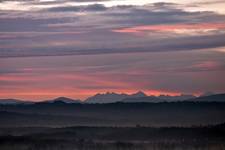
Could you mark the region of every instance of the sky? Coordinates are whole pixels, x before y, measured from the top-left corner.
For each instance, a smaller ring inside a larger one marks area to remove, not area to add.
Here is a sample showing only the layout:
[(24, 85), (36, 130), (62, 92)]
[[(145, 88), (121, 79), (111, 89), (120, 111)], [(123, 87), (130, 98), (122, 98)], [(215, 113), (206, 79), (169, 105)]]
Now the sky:
[(92, 95), (105, 92), (132, 93), (141, 90), (151, 95), (170, 94), (168, 95), (191, 94), (198, 95), (205, 92), (224, 93), (225, 91), (225, 0), (111, 0), (0, 0), (0, 98), (15, 98), (27, 100), (44, 100), (62, 96), (78, 99), (84, 99)]

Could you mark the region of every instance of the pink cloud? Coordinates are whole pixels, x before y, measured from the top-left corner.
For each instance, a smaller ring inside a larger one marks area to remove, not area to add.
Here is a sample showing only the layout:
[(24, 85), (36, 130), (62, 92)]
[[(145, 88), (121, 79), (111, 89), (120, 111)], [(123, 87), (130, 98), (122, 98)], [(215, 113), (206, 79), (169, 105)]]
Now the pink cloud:
[(221, 67), (221, 64), (217, 62), (213, 61), (204, 61), (204, 62), (197, 64), (193, 66), (194, 68), (205, 69), (216, 69)]
[(113, 30), (113, 32), (124, 33), (140, 33), (150, 31), (166, 32), (170, 32), (178, 30), (214, 30), (225, 29), (225, 23), (200, 23), (196, 24), (181, 24), (163, 25), (153, 25), (137, 26), (125, 28), (117, 29)]

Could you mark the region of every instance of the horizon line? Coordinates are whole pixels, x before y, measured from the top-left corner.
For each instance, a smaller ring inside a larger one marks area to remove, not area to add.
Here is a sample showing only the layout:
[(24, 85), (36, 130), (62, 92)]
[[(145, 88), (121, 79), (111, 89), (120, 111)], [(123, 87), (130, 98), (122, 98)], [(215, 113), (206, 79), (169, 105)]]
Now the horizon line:
[(108, 91), (104, 92), (98, 92), (89, 96), (85, 98), (78, 98), (70, 96), (63, 95), (61, 96), (52, 96), (51, 98), (41, 99), (42, 98), (38, 99), (35, 98), (27, 99), (17, 97), (11, 98), (13, 97), (0, 97), (0, 100), (9, 99), (11, 99), (23, 101), (40, 102), (48, 101), (50, 100), (54, 100), (58, 98), (67, 98), (73, 100), (78, 100), (83, 102), (87, 100), (89, 98), (99, 94), (102, 95), (110, 94), (114, 94), (123, 95), (121, 94), (131, 95), (136, 94), (141, 92), (143, 93), (147, 96), (152, 96), (156, 97), (163, 96), (169, 96), (173, 97), (178, 96), (192, 96), (199, 97), (207, 94), (208, 93), (212, 93), (209, 95), (222, 94), (225, 92), (202, 92), (197, 94), (195, 93), (185, 93), (169, 94), (163, 93), (163, 92), (159, 94), (145, 94), (149, 92), (139, 91), (138, 90), (135, 92), (131, 92), (133, 93), (127, 92), (112, 92)]

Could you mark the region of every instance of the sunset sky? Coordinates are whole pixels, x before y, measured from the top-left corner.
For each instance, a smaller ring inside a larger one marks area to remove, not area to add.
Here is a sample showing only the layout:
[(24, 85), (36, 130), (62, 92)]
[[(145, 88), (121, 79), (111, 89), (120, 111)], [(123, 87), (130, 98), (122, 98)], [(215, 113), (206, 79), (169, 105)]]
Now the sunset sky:
[(80, 99), (84, 99), (94, 94), (105, 92), (132, 93), (141, 90), (150, 95), (168, 94), (173, 95), (182, 93), (189, 94), (199, 94), (209, 91), (217, 93), (225, 93), (225, 0), (101, 0), (0, 0), (0, 98), (17, 98), (27, 100), (43, 100), (63, 96)]

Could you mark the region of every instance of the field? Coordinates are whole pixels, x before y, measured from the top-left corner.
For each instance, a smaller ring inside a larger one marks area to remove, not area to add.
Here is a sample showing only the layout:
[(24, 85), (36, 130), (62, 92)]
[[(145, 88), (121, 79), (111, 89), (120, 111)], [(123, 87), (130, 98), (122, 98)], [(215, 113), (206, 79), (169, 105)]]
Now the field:
[(192, 127), (184, 128), (176, 127), (164, 128), (143, 127), (139, 126), (135, 127), (78, 127), (56, 128), (39, 127), (7, 128), (0, 128), (0, 149), (3, 150), (72, 150), (144, 150), (205, 150), (224, 150), (225, 146), (225, 124), (220, 125), (201, 127)]

